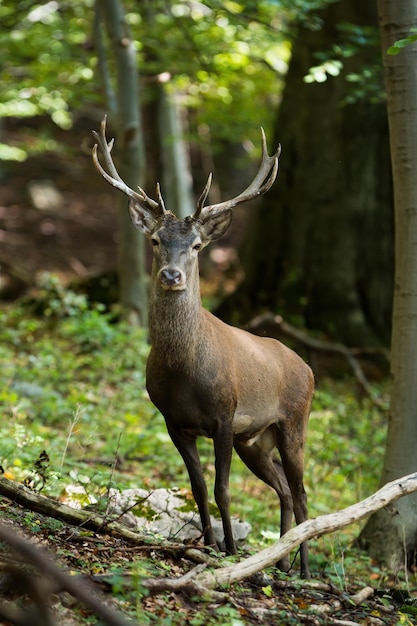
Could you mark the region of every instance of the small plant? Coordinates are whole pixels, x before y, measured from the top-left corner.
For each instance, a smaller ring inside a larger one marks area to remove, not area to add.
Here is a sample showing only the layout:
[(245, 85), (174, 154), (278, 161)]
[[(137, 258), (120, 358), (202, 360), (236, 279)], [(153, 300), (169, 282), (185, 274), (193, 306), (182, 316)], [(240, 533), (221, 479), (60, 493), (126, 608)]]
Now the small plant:
[(57, 320), (69, 316), (74, 316), (87, 310), (88, 304), (86, 297), (64, 288), (56, 275), (45, 272), (39, 277), (37, 286), (38, 290), (37, 296), (32, 306), (35, 313), (42, 313), (45, 317)]

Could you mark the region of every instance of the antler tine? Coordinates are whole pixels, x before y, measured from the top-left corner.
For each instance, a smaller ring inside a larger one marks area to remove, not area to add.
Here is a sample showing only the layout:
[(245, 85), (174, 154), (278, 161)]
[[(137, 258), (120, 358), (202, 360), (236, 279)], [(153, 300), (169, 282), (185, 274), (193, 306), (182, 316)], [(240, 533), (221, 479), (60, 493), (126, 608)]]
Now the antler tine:
[[(107, 142), (106, 135), (106, 117), (105, 115), (100, 125), (100, 132), (92, 131), (97, 143), (93, 146), (92, 155), (95, 167), (107, 182), (141, 204), (145, 208), (151, 210), (154, 214), (161, 215), (165, 212), (165, 206), (161, 195), (159, 194), (157, 202), (148, 197), (144, 190), (138, 187), (139, 193), (132, 189), (124, 182), (118, 173), (111, 156), (111, 151), (114, 144), (114, 138)], [(98, 158), (98, 146), (103, 155), (105, 165), (108, 171), (103, 168)]]
[(161, 208), (163, 213), (164, 213), (168, 212), (166, 210), (164, 201), (162, 196), (160, 187), (160, 183), (158, 182), (156, 186), (156, 192), (158, 200), (158, 203)]
[[(101, 121), (99, 133), (93, 130), (93, 134), (97, 141), (97, 143), (93, 148), (93, 160), (96, 167), (100, 173), (108, 182), (126, 193), (130, 196), (135, 193), (134, 190), (130, 189), (123, 181), (117, 171), (111, 156), (111, 151), (114, 144), (114, 138), (107, 142), (106, 135), (106, 124), (107, 116), (104, 116), (103, 120)], [(109, 173), (107, 173), (101, 165), (98, 159), (97, 150), (98, 145), (99, 146), (104, 158), (105, 165)], [(115, 184), (116, 180), (119, 184)]]
[(208, 218), (210, 214), (222, 212), (232, 208), (238, 204), (252, 199), (267, 192), (271, 187), (275, 180), (278, 172), (279, 164), (279, 159), (281, 152), (281, 145), (279, 145), (274, 155), (270, 156), (268, 154), (266, 138), (263, 128), (261, 128), (262, 144), (262, 160), (258, 171), (254, 179), (248, 187), (236, 197), (217, 204), (208, 206), (203, 209), (200, 205), (201, 199), (204, 195), (204, 191), (198, 203), (195, 216), (202, 221)]
[(207, 182), (198, 200), (197, 204), (197, 208), (194, 214), (193, 213), (193, 218), (197, 220), (199, 218), (210, 189), (212, 181), (212, 173), (210, 173), (208, 177)]
[(105, 115), (100, 124), (100, 132), (92, 131), (97, 141), (102, 153), (104, 157), (106, 167), (111, 176), (120, 182), (123, 182), (117, 171), (115, 167), (110, 153), (113, 147), (114, 143), (114, 138), (107, 142), (106, 133), (106, 128), (107, 116)]

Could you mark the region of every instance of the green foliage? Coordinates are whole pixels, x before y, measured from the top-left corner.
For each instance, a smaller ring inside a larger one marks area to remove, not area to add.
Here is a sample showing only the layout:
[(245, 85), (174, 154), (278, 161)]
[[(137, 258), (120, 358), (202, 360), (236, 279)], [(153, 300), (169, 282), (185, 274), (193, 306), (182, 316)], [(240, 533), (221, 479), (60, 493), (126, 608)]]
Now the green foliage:
[[(125, 459), (141, 459), (126, 472), (116, 473), (112, 480), (121, 486), (177, 487), (189, 489), (186, 471), (167, 434), (163, 419), (150, 403), (145, 392), (144, 370), (148, 347), (144, 331), (112, 323), (111, 318), (96, 310), (88, 309), (84, 300), (65, 290), (58, 296), (51, 279), (49, 285), (50, 305), (43, 298), (47, 313), (41, 318), (29, 316), (19, 309), (0, 311), (0, 358), (2, 365), (0, 376), (0, 405), (3, 417), (0, 423), (0, 462), (9, 474), (19, 480), (32, 476), (37, 459), (44, 450), (50, 456), (45, 490), (56, 496), (66, 484), (80, 484), (87, 495), (100, 499), (110, 480), (112, 464), (116, 454)], [(315, 516), (347, 506), (371, 493), (377, 486), (384, 450), (386, 414), (366, 399), (358, 401), (351, 383), (322, 382), (316, 393), (310, 421), (307, 454), (306, 479), (311, 516)], [(275, 494), (257, 482), (239, 459), (235, 457), (232, 470), (233, 512), (253, 524), (252, 542), (257, 545), (277, 539), (279, 512)], [(202, 439), (199, 443), (203, 465), (213, 469), (213, 452), (211, 442)], [(208, 474), (211, 491), (214, 472), (209, 468)], [(102, 460), (90, 466), (90, 458)]]
[[(310, 19), (315, 10), (326, 5), (328, 0), (290, 2), (283, 0), (276, 2), (209, 1), (205, 3), (171, 2), (156, 0), (144, 8), (131, 0), (123, 0), (123, 5), (138, 55), (140, 72), (143, 77), (142, 98), (146, 101), (150, 76), (170, 77), (170, 88), (193, 113), (191, 117), (191, 131), (205, 125), (216, 139), (234, 141), (236, 136), (245, 136), (257, 143), (259, 126), (269, 127), (279, 98), (290, 52), (290, 33), (294, 22)], [(9, 53), (0, 60), (0, 87), (3, 97), (0, 106), (0, 117), (30, 117), (47, 114), (61, 128), (70, 129), (74, 111), (97, 104), (103, 106), (104, 93), (96, 86), (102, 82), (97, 72), (98, 62), (92, 37), (94, 16), (94, 0), (77, 0), (62, 2), (31, 3), (26, 0), (4, 0), (0, 5), (0, 17), (3, 27), (0, 34), (0, 46)], [(0, 145), (0, 159), (24, 160), (27, 152), (36, 150), (42, 138), (28, 136), (19, 146)]]
[[(382, 65), (380, 57), (379, 32), (376, 27), (364, 26), (348, 23), (340, 23), (337, 29), (337, 36), (329, 49), (315, 54), (318, 63), (311, 67), (303, 80), (307, 83), (323, 83), (330, 77), (343, 76), (345, 80), (351, 84), (351, 89), (344, 103), (351, 104), (361, 100), (367, 100), (374, 104), (380, 102), (384, 98), (382, 74)], [(350, 60), (358, 55), (362, 56), (361, 70), (353, 72), (350, 68)]]
[[(122, 1), (137, 53), (142, 81), (141, 98), (146, 101), (154, 77), (170, 81), (168, 87), (190, 112), (190, 133), (196, 133), (208, 129), (216, 147), (220, 141), (234, 142), (236, 137), (245, 137), (258, 146), (259, 125), (269, 129), (280, 97), (295, 25), (301, 23), (313, 30), (323, 26), (317, 12), (334, 0), (315, 0), (244, 2), (236, 0), (195, 3), (157, 0), (144, 6), (130, 0)], [(0, 60), (0, 88), (3, 96), (0, 106), (0, 117), (30, 117), (47, 114), (61, 129), (70, 129), (75, 111), (94, 105), (105, 106), (101, 77), (97, 74), (98, 62), (93, 39), (94, 0), (54, 1), (35, 4), (26, 0), (4, 0), (0, 5), (0, 17), (3, 27), (0, 33), (0, 46), (9, 53)], [(323, 51), (306, 77), (306, 81), (319, 82), (342, 71), (351, 57), (366, 47), (372, 59), (378, 46), (376, 30), (341, 23), (336, 41), (330, 50)], [(352, 98), (380, 99), (380, 64), (378, 59), (365, 65), (360, 73), (347, 73), (346, 78), (352, 85)], [(34, 136), (29, 128), (17, 146), (0, 144), (0, 159), (23, 161), (28, 154), (50, 147), (50, 137)]]
[(54, 322), (47, 314), (42, 319), (26, 316), (20, 311), (0, 312), (0, 358), (2, 362), (0, 404), (2, 409), (0, 457), (4, 469), (20, 481), (32, 473), (34, 463), (42, 450), (46, 450), (50, 458), (51, 478), (46, 487), (47, 491), (57, 494), (58, 482), (72, 482), (71, 470), (76, 466), (80, 475), (85, 474), (90, 476), (88, 487), (99, 493), (109, 474), (107, 468), (84, 472), (83, 460), (90, 453), (102, 455), (104, 466), (110, 465), (115, 454), (118, 433), (123, 433), (120, 454), (131, 448), (136, 449), (149, 420), (153, 418), (154, 412), (144, 393), (144, 364), (148, 349), (143, 331), (112, 324), (108, 316), (87, 308), (82, 300), (75, 306), (77, 299), (74, 294), (66, 293), (62, 306), (57, 305), (56, 293), (50, 300), (55, 303), (45, 310), (53, 312)]
[(141, 61), (140, 65), (146, 74), (171, 74), (170, 88), (180, 94), (182, 102), (193, 111), (193, 121), (197, 124), (207, 124), (214, 136), (233, 141), (236, 135), (240, 136), (258, 132), (260, 125), (270, 126), (272, 113), (281, 87), (280, 78), (285, 70), (290, 48), (282, 31), (282, 14), (279, 6), (266, 2), (253, 3), (233, 2), (211, 2), (200, 4), (153, 2), (153, 19), (145, 19), (137, 14), (136, 4), (127, 17), (139, 46)]
[(387, 52), (391, 55), (395, 55), (399, 54), (401, 50), (412, 43), (417, 41), (417, 28), (411, 28), (410, 33), (407, 37), (396, 41), (393, 45), (388, 48)]
[(225, 626), (244, 626), (245, 622), (241, 619), (239, 611), (235, 608), (231, 606), (221, 606), (216, 609), (215, 615), (213, 612), (205, 611), (198, 612), (194, 618), (189, 622), (191, 626), (203, 626), (213, 624), (218, 624), (219, 622)]
[[(85, 302), (69, 292), (57, 290), (51, 277), (44, 282), (43, 305), (50, 314), (39, 317), (17, 308), (0, 310), (0, 461), (6, 476), (64, 501), (70, 499), (82, 506), (94, 503), (105, 511), (109, 486), (121, 489), (136, 486), (148, 488), (179, 487), (190, 493), (189, 480), (183, 463), (168, 436), (162, 416), (153, 408), (146, 394), (144, 374), (148, 347), (144, 331), (113, 323), (111, 317), (86, 307)], [(368, 495), (377, 488), (382, 463), (386, 426), (386, 413), (367, 399), (358, 399), (353, 381), (322, 381), (316, 391), (309, 429), (305, 479), (311, 517), (335, 511)], [(147, 592), (141, 583), (145, 577), (168, 575), (176, 575), (175, 562), (162, 560), (156, 552), (154, 557), (134, 559), (109, 572), (109, 583), (133, 617), (143, 624), (161, 623), (182, 624), (183, 616), (176, 605), (175, 596), (167, 594), (157, 616), (154, 606), (147, 606)], [(253, 524), (250, 545), (254, 551), (277, 539), (280, 513), (276, 495), (252, 475), (235, 455), (232, 465), (231, 483), (232, 513)], [(331, 580), (338, 589), (344, 590), (355, 578), (365, 582), (372, 575), (384, 582), (383, 574), (373, 567), (366, 556), (358, 554), (350, 545), (359, 528), (353, 526), (344, 531), (311, 542), (311, 569)], [(193, 616), (193, 623), (241, 625), (240, 613), (231, 606), (222, 607), (221, 615), (199, 601), (198, 610)], [(199, 444), (211, 495), (213, 491), (214, 461), (211, 442), (203, 439)], [(43, 529), (37, 515), (28, 514), (27, 522), (34, 533)], [(265, 585), (261, 592), (266, 599), (271, 597), (272, 589)], [(115, 467), (116, 457), (123, 460), (121, 467)], [(55, 304), (49, 307), (46, 292)], [(381, 396), (384, 388), (373, 390)], [(94, 566), (98, 572), (102, 566), (98, 562)], [(79, 562), (80, 567), (94, 567)]]
[[(172, 78), (172, 89), (181, 94), (184, 104), (194, 109), (197, 121), (210, 125), (222, 137), (233, 139), (237, 133), (242, 136), (253, 123), (253, 132), (261, 125), (269, 126), (271, 114), (280, 87), (278, 78), (285, 71), (289, 48), (281, 33), (281, 15), (276, 6), (266, 1), (246, 6), (244, 2), (179, 3), (154, 2), (145, 10), (130, 0), (125, 0), (124, 6), (139, 58), (140, 71), (143, 76), (169, 74)], [(96, 83), (102, 79), (95, 73), (98, 62), (91, 37), (94, 14), (93, 2), (81, 0), (59, 3), (54, 0), (44, 3), (35, 4), (25, 1), (5, 0), (0, 6), (0, 16), (3, 26), (0, 36), (0, 45), (9, 52), (0, 62), (0, 87), (3, 96), (0, 108), (0, 117), (29, 117), (46, 114), (62, 129), (70, 129), (74, 110), (104, 102)], [(0, 156), (23, 161), (28, 146), (3, 147)], [(32, 151), (37, 141), (32, 139), (29, 146)], [(143, 99), (147, 97), (145, 77)]]
[(8, 55), (3, 55), (0, 64), (0, 87), (2, 91), (2, 103), (0, 107), (0, 116), (27, 117), (46, 114), (61, 128), (69, 128), (71, 124), (71, 110), (79, 106), (86, 98), (90, 103), (97, 100), (93, 83), (94, 58), (89, 51), (92, 0), (81, 2), (57, 2), (53, 0), (38, 4), (22, 0), (18, 2), (4, 0), (0, 5), (0, 18), (3, 27), (0, 34), (0, 44), (3, 50), (8, 50)]
[[(330, 511), (336, 497), (339, 509), (365, 497), (374, 490), (377, 485), (385, 447), (386, 427), (387, 414), (367, 398), (359, 402), (354, 388), (335, 381), (326, 381), (316, 390), (313, 408), (310, 418), (308, 450), (309, 464), (307, 470), (310, 477), (310, 499), (316, 515)], [(332, 485), (332, 490), (326, 494), (327, 501), (323, 502), (318, 492), (325, 484)]]

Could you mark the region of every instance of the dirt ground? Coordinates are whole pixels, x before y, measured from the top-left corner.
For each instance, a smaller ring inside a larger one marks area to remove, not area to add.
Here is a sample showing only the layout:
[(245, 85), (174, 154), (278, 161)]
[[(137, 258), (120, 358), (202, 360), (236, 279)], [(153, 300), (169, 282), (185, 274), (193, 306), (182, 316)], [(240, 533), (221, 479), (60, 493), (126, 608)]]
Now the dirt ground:
[[(0, 295), (5, 299), (11, 300), (21, 295), (32, 286), (42, 272), (53, 272), (60, 276), (64, 282), (109, 271), (116, 268), (117, 241), (117, 196), (96, 174), (89, 154), (80, 152), (75, 159), (72, 155), (50, 153), (30, 158), (23, 163), (8, 165), (0, 182)], [(88, 141), (87, 133), (79, 142)]]

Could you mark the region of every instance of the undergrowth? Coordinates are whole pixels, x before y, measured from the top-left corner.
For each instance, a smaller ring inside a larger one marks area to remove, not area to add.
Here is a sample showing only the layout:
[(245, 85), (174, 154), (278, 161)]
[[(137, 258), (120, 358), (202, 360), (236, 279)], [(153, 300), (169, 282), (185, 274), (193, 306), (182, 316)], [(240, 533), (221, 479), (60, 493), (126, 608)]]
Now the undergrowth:
[[(106, 497), (110, 485), (121, 490), (131, 487), (154, 489), (161, 487), (178, 487), (189, 490), (189, 481), (181, 459), (167, 435), (163, 418), (149, 401), (145, 389), (145, 364), (149, 348), (145, 331), (117, 323), (99, 308), (91, 310), (82, 297), (61, 291), (48, 300), (39, 316), (17, 307), (0, 310), (0, 463), (6, 477), (25, 483), (55, 498), (61, 498), (68, 488), (75, 485), (82, 488), (76, 496), (83, 505)], [(315, 393), (309, 426), (305, 479), (311, 517), (341, 509), (369, 495), (376, 490), (381, 471), (386, 431), (387, 413), (367, 398), (360, 397), (354, 380), (321, 380)], [(275, 494), (256, 479), (235, 455), (231, 475), (232, 514), (251, 523), (253, 528), (249, 541), (254, 551), (278, 539), (279, 509)], [(352, 542), (360, 528), (354, 525), (343, 531), (311, 542), (311, 566), (314, 574), (328, 577), (341, 589), (353, 578), (384, 581), (385, 574), (352, 548)], [(200, 448), (211, 492), (213, 484), (214, 458), (210, 441), (201, 441)], [(236, 615), (225, 615), (215, 623), (238, 623)], [(137, 563), (131, 566), (140, 586), (140, 567)], [(386, 392), (383, 385), (373, 391), (383, 399)], [(202, 612), (201, 622), (196, 617), (194, 623), (212, 623)]]

